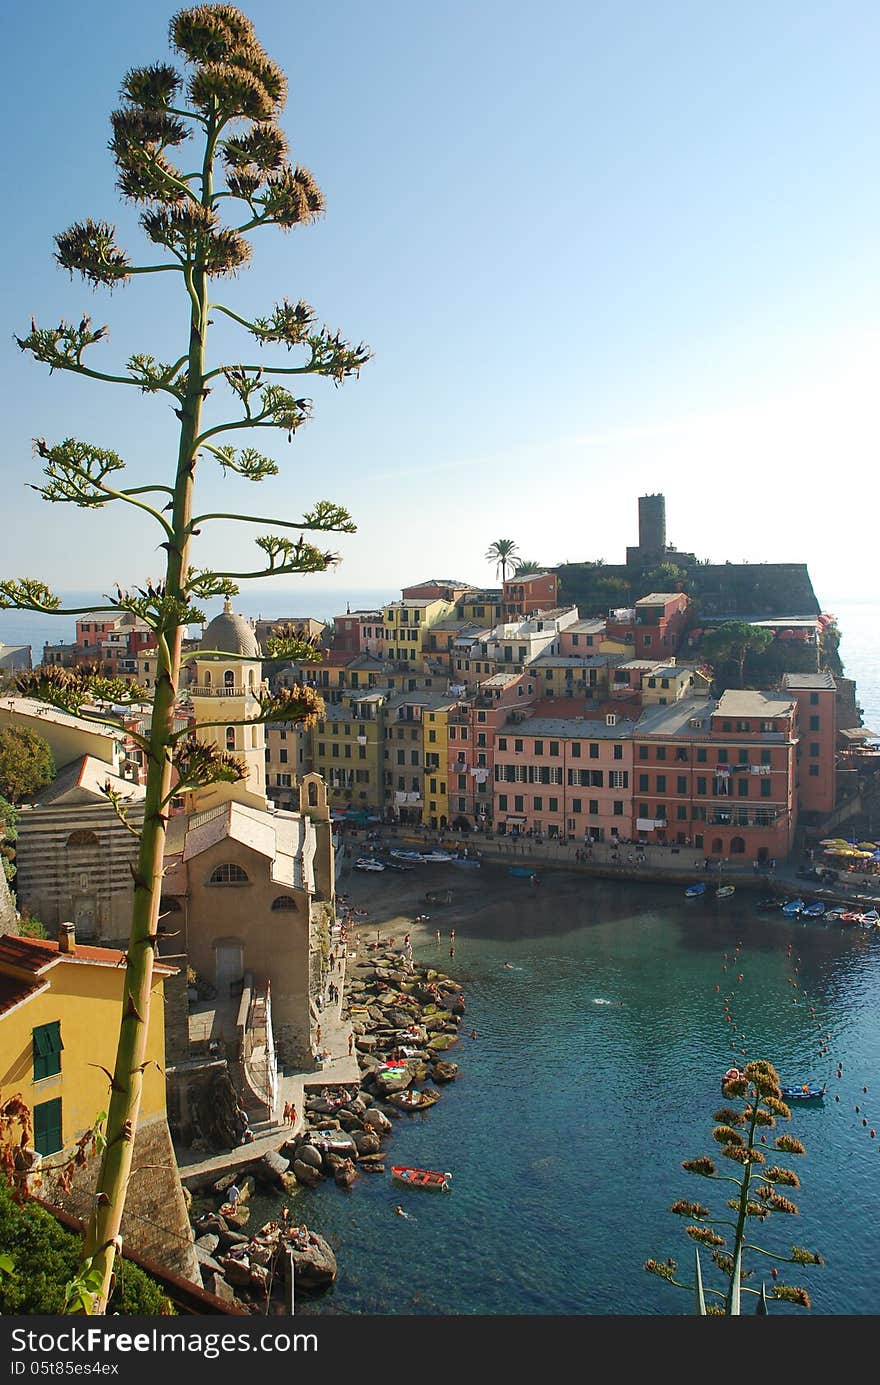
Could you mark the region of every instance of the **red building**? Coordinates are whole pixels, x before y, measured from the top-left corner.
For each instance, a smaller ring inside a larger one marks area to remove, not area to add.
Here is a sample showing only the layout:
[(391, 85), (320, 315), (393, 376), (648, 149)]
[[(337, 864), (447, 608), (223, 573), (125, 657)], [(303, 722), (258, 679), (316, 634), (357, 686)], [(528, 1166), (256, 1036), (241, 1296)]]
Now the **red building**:
[(521, 720), (529, 715), (529, 706), (540, 689), (529, 670), (516, 674), (499, 673), (482, 681), (468, 697), (449, 712), (447, 719), (447, 772), (449, 819), (454, 826), (482, 827), (492, 825), (494, 818), (493, 786), (495, 754), (498, 732), (513, 718)]
[(798, 801), (801, 813), (824, 815), (833, 811), (836, 801), (836, 774), (838, 731), (838, 690), (834, 676), (828, 671), (813, 673), (789, 673), (782, 676), (783, 693), (790, 694), (797, 702), (800, 733), (797, 760)]
[(555, 573), (542, 572), (507, 579), (503, 584), (503, 619), (509, 620), (517, 616), (525, 616), (537, 611), (554, 610), (557, 606), (559, 578)]

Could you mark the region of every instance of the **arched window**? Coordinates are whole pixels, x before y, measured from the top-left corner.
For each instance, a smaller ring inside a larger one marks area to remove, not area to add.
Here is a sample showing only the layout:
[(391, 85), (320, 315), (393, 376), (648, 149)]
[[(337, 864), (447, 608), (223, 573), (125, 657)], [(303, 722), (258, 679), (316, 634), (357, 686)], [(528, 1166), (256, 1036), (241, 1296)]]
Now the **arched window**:
[(294, 899), (288, 896), (278, 896), (272, 902), (271, 907), (271, 911), (275, 912), (296, 911), (297, 907)]
[(251, 747), (256, 750), (257, 747), (257, 730), (256, 726), (251, 728)]
[(181, 913), (181, 906), (179, 900), (173, 897), (163, 895), (160, 900), (160, 906), (159, 910), (160, 916), (166, 914)]
[(308, 786), (308, 802), (310, 807), (318, 807), (318, 798), (317, 787), (314, 782), (310, 782)]
[(250, 688), (253, 689), (255, 686), (255, 672), (253, 668), (251, 668), (248, 673), (248, 683)]
[(227, 751), (234, 751), (236, 747), (235, 736), (235, 728), (231, 726), (226, 728), (225, 738), (226, 740), (226, 747)]
[(226, 670), (224, 673), (224, 685), (226, 689), (230, 689), (234, 687), (235, 676), (234, 675), (234, 671), (230, 670)]
[(721, 855), (723, 852), (723, 844), (722, 839), (718, 838), (713, 839), (711, 850), (713, 855)]
[(245, 870), (235, 863), (223, 863), (215, 868), (210, 877), (208, 884), (213, 885), (221, 885), (249, 883), (249, 878)]
[(66, 844), (67, 848), (84, 847), (95, 847), (99, 845), (98, 838), (95, 832), (87, 830), (78, 830), (71, 833), (68, 838)]
[(732, 839), (730, 849), (732, 854), (744, 854), (745, 850), (745, 843), (743, 838), (737, 836)]
[(212, 683), (212, 679), (210, 670), (206, 670), (204, 676), (205, 686), (210, 687)]

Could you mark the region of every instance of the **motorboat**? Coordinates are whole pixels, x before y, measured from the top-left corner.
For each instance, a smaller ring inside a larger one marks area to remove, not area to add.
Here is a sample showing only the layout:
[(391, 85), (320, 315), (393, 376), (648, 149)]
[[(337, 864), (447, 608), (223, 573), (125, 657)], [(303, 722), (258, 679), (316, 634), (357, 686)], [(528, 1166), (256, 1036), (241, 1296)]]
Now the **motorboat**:
[(364, 872), (382, 872), (386, 869), (383, 863), (372, 858), (360, 858), (355, 862), (354, 869)]
[(799, 916), (805, 910), (805, 900), (798, 898), (794, 898), (783, 903), (782, 908), (782, 913), (789, 917)]
[(687, 887), (685, 893), (686, 897), (691, 898), (699, 897), (705, 893), (707, 887), (705, 882), (698, 882)]

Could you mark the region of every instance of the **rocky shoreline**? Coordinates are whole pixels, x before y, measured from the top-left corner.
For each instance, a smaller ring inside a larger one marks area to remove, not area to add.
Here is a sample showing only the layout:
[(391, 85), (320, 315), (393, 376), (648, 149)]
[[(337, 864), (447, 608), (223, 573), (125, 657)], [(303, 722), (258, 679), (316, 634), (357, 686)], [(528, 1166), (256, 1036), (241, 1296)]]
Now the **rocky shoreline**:
[(303, 1126), (296, 1134), (236, 1173), (226, 1173), (190, 1206), (196, 1251), (206, 1288), (225, 1300), (257, 1313), (265, 1310), (268, 1299), (294, 1291), (316, 1292), (331, 1286), (337, 1277), (337, 1260), (329, 1243), (305, 1224), (294, 1225), (285, 1206), (281, 1221), (270, 1221), (248, 1236), (244, 1229), (250, 1218), (249, 1197), (257, 1186), (275, 1196), (291, 1195), (330, 1179), (348, 1189), (362, 1174), (386, 1172), (384, 1144), (404, 1112), (428, 1109), (441, 1098), (440, 1088), (458, 1076), (458, 1065), (443, 1056), (457, 1043), (465, 1002), (458, 983), (442, 971), (375, 944), (362, 950), (346, 976), (344, 1013), (349, 1018), (360, 1075), (360, 1082), (306, 1084)]

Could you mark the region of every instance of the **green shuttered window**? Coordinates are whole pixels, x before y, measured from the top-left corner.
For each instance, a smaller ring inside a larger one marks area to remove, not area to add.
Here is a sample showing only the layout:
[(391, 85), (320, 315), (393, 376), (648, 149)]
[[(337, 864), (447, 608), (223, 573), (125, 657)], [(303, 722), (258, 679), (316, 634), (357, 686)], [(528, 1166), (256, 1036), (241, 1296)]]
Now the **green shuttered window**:
[(33, 1029), (34, 1081), (58, 1074), (61, 1070), (61, 1053), (64, 1046), (61, 1038), (60, 1023), (56, 1021)]

